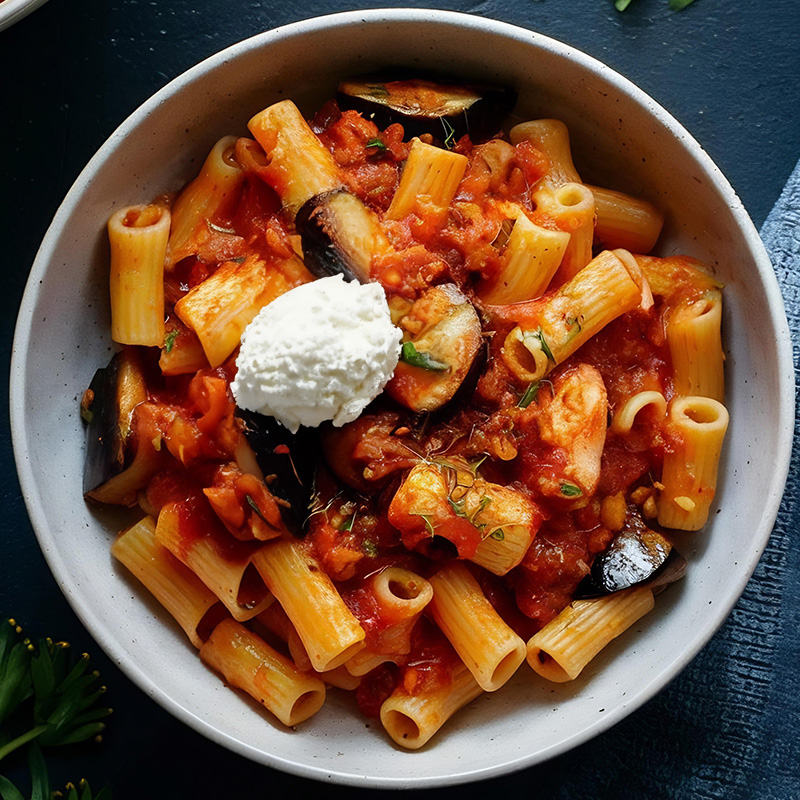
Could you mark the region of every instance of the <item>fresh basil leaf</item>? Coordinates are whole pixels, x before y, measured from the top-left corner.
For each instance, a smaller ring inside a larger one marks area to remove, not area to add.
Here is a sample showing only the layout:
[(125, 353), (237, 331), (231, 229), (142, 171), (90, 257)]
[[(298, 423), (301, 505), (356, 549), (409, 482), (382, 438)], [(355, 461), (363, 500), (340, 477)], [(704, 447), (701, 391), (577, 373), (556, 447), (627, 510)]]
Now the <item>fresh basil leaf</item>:
[(364, 145), (366, 149), (372, 148), (376, 148), (379, 152), (385, 152), (387, 149), (387, 145), (382, 141), (378, 137), (371, 139)]
[(583, 494), (582, 490), (577, 486), (573, 484), (565, 482), (561, 484), (560, 489), (561, 494), (566, 497), (577, 497)]
[(448, 365), (438, 361), (433, 358), (427, 352), (418, 352), (413, 342), (408, 341), (403, 344), (401, 354), (401, 360), (410, 365), (431, 371), (444, 371), (448, 369)]
[(180, 334), (180, 330), (176, 328), (171, 330), (165, 335), (164, 344), (164, 349), (166, 353), (170, 353), (173, 348), (176, 339)]

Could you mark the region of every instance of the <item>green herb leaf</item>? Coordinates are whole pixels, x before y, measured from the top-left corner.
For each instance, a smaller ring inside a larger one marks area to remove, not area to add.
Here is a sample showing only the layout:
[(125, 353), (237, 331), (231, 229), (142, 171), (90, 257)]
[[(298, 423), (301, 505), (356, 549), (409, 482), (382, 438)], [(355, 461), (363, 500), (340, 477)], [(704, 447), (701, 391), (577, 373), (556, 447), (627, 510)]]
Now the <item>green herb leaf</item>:
[(0, 797), (4, 800), (26, 800), (24, 796), (14, 784), (6, 778), (0, 775)]
[(248, 504), (261, 520), (265, 524), (269, 527), (274, 529), (275, 526), (270, 523), (264, 516), (261, 510), (258, 505), (252, 497), (248, 493), (245, 497)]
[(567, 482), (561, 483), (560, 490), (561, 494), (566, 497), (577, 497), (583, 494), (582, 490), (577, 486)]
[(164, 344), (163, 346), (166, 353), (170, 353), (173, 348), (175, 341), (180, 334), (180, 329), (176, 328), (167, 332), (164, 339)]
[(630, 4), (631, 0), (615, 0), (615, 7), (617, 11), (621, 12), (625, 10)]
[(362, 549), (366, 554), (368, 556), (373, 558), (378, 555), (378, 549), (375, 543), (368, 539), (365, 539), (362, 543)]
[(440, 117), (445, 133), (445, 137), (443, 143), (446, 149), (452, 150), (455, 140), (455, 128), (445, 117)]
[(366, 149), (372, 148), (376, 148), (380, 152), (384, 152), (388, 149), (386, 144), (380, 139), (376, 137), (377, 138), (370, 139), (365, 145)]
[(540, 388), (541, 381), (531, 381), (517, 404), (517, 408), (527, 408), (531, 402), (536, 402)]
[(438, 361), (433, 358), (427, 352), (418, 352), (412, 341), (403, 342), (401, 353), (401, 360), (410, 365), (431, 371), (444, 371), (448, 369), (448, 365)]
[(354, 512), (345, 522), (342, 526), (340, 530), (343, 531), (349, 532), (353, 530), (353, 526), (356, 519), (356, 512)]
[(542, 351), (548, 359), (554, 363), (557, 363), (550, 348), (544, 336), (541, 326), (535, 335), (537, 336), (540, 342)]
[(429, 515), (425, 514), (418, 514), (424, 521), (430, 535), (432, 538), (435, 534), (435, 529)]

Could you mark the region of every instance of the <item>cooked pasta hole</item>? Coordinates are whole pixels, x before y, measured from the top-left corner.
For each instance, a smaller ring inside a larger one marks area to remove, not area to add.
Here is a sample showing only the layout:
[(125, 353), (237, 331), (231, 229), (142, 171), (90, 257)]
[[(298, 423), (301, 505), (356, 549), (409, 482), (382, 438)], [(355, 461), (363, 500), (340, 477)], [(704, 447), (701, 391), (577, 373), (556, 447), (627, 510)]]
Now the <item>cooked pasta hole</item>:
[(290, 718), (302, 721), (317, 711), (321, 706), (325, 699), (318, 690), (309, 690), (298, 697), (292, 707), (290, 714)]
[(396, 580), (389, 580), (389, 591), (396, 597), (400, 599), (409, 600), (416, 599), (420, 595), (422, 588), (420, 584), (413, 580), (404, 581)]
[(227, 610), (221, 602), (217, 602), (209, 608), (197, 624), (195, 629), (199, 638), (203, 641), (207, 641), (216, 626), (228, 616)]
[(396, 710), (390, 710), (385, 716), (384, 727), (394, 730), (398, 738), (408, 741), (416, 741), (420, 736), (420, 730), (417, 724), (412, 718), (401, 712)]
[(235, 157), (235, 143), (225, 149), (222, 155), (222, 159), (227, 165), (239, 169), (239, 164)]
[(573, 207), (578, 206), (589, 201), (591, 197), (591, 193), (582, 186), (578, 184), (565, 184), (556, 191), (556, 200), (562, 205), (568, 207)]
[(699, 404), (688, 406), (683, 409), (683, 413), (685, 417), (698, 424), (712, 424), (719, 421), (719, 414), (716, 408), (708, 404)]
[(511, 677), (518, 667), (520, 662), (520, 658), (516, 649), (506, 655), (499, 663), (493, 672), (491, 678), (492, 684), (502, 685)]
[(349, 659), (363, 648), (363, 642), (359, 641), (351, 645), (325, 665), (324, 669), (327, 671), (335, 668), (347, 662)]
[(146, 206), (136, 206), (129, 209), (123, 218), (122, 222), (125, 227), (136, 228), (142, 228), (151, 226), (157, 224), (161, 219), (163, 215), (163, 208), (153, 205)]
[(237, 595), (237, 603), (244, 608), (253, 608), (263, 600), (267, 594), (268, 590), (262, 578), (253, 564), (248, 564), (241, 579)]

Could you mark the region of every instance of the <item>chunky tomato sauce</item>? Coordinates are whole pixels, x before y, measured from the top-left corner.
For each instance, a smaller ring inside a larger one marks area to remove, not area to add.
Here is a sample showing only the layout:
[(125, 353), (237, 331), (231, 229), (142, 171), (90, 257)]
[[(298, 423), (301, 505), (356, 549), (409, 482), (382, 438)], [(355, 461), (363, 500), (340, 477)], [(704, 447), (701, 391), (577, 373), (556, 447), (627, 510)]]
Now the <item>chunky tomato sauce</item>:
[[(674, 395), (673, 370), (665, 335), (666, 316), (677, 303), (700, 296), (709, 284), (690, 259), (674, 260), (671, 292), (655, 291), (655, 305), (644, 302), (615, 318), (557, 365), (541, 329), (542, 308), (569, 277), (558, 272), (544, 296), (506, 305), (485, 303), (480, 296), (502, 270), (512, 208), (546, 231), (569, 231), (570, 224), (537, 206), (533, 190), (552, 168), (548, 156), (528, 140), (513, 146), (502, 137), (476, 145), (466, 135), (451, 145), (468, 163), (449, 208), (422, 203), (400, 219), (384, 217), (397, 192), (412, 145), (398, 123), (381, 130), (371, 121), (330, 101), (309, 123), (335, 161), (346, 189), (379, 216), (390, 246), (373, 258), (370, 276), (384, 286), (393, 317), (415, 349), (405, 350), (390, 385), (357, 419), (338, 429), (326, 423), (300, 446), (287, 438), (254, 453), (230, 387), (236, 373), (236, 349), (216, 368), (209, 367), (198, 333), (175, 308), (224, 267), (233, 272), (258, 260), (266, 274), (261, 304), (313, 277), (303, 264), (300, 237), (280, 198), (292, 176), (252, 139), (238, 139), (231, 156), (245, 174), (240, 186), (193, 237), (192, 254), (175, 263), (165, 277), (166, 342), (138, 354), (147, 399), (131, 411), (128, 449), (141, 476), (117, 502), (138, 503), (149, 516), (171, 520), (172, 554), (187, 564), (202, 542), (226, 563), (244, 563), (272, 539), (291, 536), (286, 521), (292, 513), (303, 516), (299, 547), (329, 579), (364, 631), (366, 651), (388, 658), (363, 676), (355, 697), (364, 714), (375, 717), (390, 693), (416, 694), (448, 685), (460, 660), (427, 610), (399, 637), (389, 640), (400, 619), (377, 600), (370, 579), (391, 566), (427, 579), (451, 561), (463, 561), (498, 615), (526, 641), (570, 604), (594, 562), (629, 521), (656, 526), (654, 503), (664, 458), (672, 446), (664, 421), (646, 406), (628, 431), (616, 432), (609, 423), (633, 395), (652, 390), (669, 402)], [(508, 358), (509, 336), (518, 328), (539, 339), (549, 369), (539, 380), (524, 380)], [(316, 461), (310, 508), (297, 508), (279, 484), (288, 479), (260, 461), (285, 455), (301, 485), (300, 461)], [(425, 349), (426, 335), (467, 308), (475, 321), (455, 330), (449, 350)], [(251, 564), (239, 586), (239, 603), (253, 608), (266, 590)], [(523, 541), (513, 562), (497, 565), (490, 552)], [(444, 386), (449, 395), (431, 409), (426, 399)], [(579, 334), (582, 319), (568, 321)]]

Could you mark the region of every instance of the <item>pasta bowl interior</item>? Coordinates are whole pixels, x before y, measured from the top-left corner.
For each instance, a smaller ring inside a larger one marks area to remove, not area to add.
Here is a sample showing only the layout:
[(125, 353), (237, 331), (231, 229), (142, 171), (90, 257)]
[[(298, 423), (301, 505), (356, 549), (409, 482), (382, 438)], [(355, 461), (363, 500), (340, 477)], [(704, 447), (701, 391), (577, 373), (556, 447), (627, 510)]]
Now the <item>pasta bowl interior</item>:
[[(682, 127), (640, 90), (598, 62), (538, 34), (493, 21), (446, 12), (398, 10), (338, 14), (261, 34), (214, 56), (176, 79), (133, 114), (111, 137), (80, 176), (61, 207), (38, 254), (23, 301), (15, 339), (11, 381), (12, 432), (23, 491), (41, 547), (68, 600), (103, 648), (144, 691), (189, 725), (219, 743), (266, 765), (317, 779), (378, 787), (421, 787), (486, 778), (533, 764), (562, 752), (607, 729), (656, 693), (688, 663), (726, 617), (755, 567), (775, 519), (788, 468), (793, 415), (793, 376), (785, 315), (774, 275), (752, 223), (724, 177)], [(375, 720), (365, 724), (350, 698), (331, 690), (322, 711), (294, 731), (287, 731), (242, 694), (230, 690), (200, 660), (178, 626), (109, 555), (114, 533), (137, 519), (85, 504), (81, 485), (85, 436), (77, 404), (94, 373), (110, 356), (106, 222), (114, 211), (178, 189), (194, 176), (210, 148), (222, 135), (245, 135), (247, 120), (274, 102), (290, 97), (309, 116), (334, 94), (340, 79), (396, 63), (516, 88), (518, 120), (555, 116), (567, 124), (578, 170), (586, 181), (645, 197), (666, 212), (658, 255), (688, 254), (713, 266), (725, 289), (723, 328), (726, 394), (731, 423), (719, 470), (718, 493), (711, 520), (702, 532), (680, 534), (676, 541), (689, 563), (686, 578), (657, 597), (656, 609), (604, 650), (574, 682), (552, 684), (524, 668), (497, 692), (481, 694), (448, 723), (433, 742), (413, 753), (394, 746)], [(59, 436), (52, 436), (52, 419), (59, 419)]]

